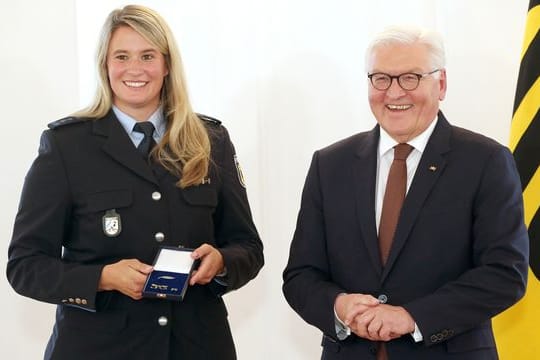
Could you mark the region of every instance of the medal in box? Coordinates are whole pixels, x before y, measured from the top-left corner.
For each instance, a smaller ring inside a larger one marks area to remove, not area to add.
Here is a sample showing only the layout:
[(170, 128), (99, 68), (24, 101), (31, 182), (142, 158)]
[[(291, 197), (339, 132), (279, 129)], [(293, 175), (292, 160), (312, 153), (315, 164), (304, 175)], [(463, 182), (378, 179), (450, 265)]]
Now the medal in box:
[(195, 264), (195, 260), (191, 258), (192, 249), (169, 247), (160, 247), (153, 264), (154, 269), (149, 275), (143, 290), (143, 297), (167, 299), (172, 300), (182, 300), (189, 284), (189, 279)]

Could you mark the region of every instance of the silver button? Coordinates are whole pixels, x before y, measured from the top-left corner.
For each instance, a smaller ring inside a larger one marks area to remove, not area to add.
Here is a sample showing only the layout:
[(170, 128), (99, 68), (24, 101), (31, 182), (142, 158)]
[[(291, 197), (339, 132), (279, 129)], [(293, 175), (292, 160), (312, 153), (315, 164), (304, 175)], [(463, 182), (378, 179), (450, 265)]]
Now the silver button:
[(384, 294), (382, 294), (378, 296), (379, 303), (383, 304), (387, 303), (388, 299), (386, 295)]
[(168, 321), (167, 317), (163, 316), (162, 316), (158, 318), (158, 324), (161, 326), (166, 326), (168, 322)]
[(152, 193), (152, 199), (156, 201), (159, 201), (161, 198), (161, 193), (157, 191), (156, 191)]
[(161, 232), (159, 232), (155, 234), (155, 239), (157, 242), (161, 242), (165, 239), (165, 235)]

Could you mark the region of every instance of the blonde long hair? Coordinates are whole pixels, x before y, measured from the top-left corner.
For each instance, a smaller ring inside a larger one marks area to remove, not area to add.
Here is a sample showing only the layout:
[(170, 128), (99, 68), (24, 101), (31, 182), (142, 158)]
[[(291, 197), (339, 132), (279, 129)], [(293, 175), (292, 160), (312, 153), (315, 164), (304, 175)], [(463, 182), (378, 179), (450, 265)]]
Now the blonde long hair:
[(77, 112), (75, 116), (95, 119), (104, 117), (112, 107), (113, 95), (108, 78), (107, 63), (107, 54), (111, 37), (116, 29), (123, 26), (128, 26), (137, 32), (160, 51), (164, 55), (169, 74), (165, 77), (161, 93), (161, 103), (163, 107), (167, 124), (167, 130), (161, 142), (153, 149), (152, 154), (166, 169), (180, 178), (176, 186), (183, 188), (198, 184), (207, 176), (210, 160), (210, 140), (205, 126), (193, 111), (188, 96), (181, 58), (173, 34), (164, 19), (157, 13), (151, 9), (136, 5), (129, 5), (111, 12), (104, 23), (99, 41), (97, 54), (98, 84), (96, 94), (93, 101), (88, 107)]

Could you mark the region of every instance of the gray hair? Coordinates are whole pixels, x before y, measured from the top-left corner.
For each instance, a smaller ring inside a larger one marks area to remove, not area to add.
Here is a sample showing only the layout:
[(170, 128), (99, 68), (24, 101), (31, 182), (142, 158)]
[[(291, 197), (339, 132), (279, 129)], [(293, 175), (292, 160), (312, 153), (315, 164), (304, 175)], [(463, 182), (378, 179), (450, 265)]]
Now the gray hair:
[(370, 72), (371, 62), (371, 57), (376, 49), (383, 46), (394, 45), (411, 45), (417, 43), (422, 44), (426, 46), (430, 55), (431, 66), (435, 69), (443, 69), (445, 66), (445, 52), (442, 38), (439, 33), (432, 30), (414, 26), (409, 26), (399, 25), (397, 26), (391, 26), (386, 28), (375, 36), (367, 47), (365, 57), (365, 67), (367, 72)]

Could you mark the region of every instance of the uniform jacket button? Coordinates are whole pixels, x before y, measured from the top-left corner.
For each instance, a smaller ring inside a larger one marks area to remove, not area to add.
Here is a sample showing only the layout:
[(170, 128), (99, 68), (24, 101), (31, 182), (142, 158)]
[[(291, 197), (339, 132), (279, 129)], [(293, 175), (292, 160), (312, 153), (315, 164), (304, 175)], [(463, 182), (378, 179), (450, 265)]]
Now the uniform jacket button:
[(157, 242), (161, 242), (164, 241), (165, 237), (165, 235), (161, 232), (157, 232), (155, 235), (155, 239)]
[(160, 192), (156, 191), (154, 191), (151, 196), (152, 196), (152, 199), (156, 201), (159, 201), (161, 198), (162, 197)]
[(168, 322), (168, 321), (167, 317), (163, 316), (160, 316), (158, 319), (158, 324), (161, 326), (166, 326)]
[(387, 295), (383, 294), (380, 294), (378, 297), (379, 303), (383, 304), (387, 303), (388, 299)]

